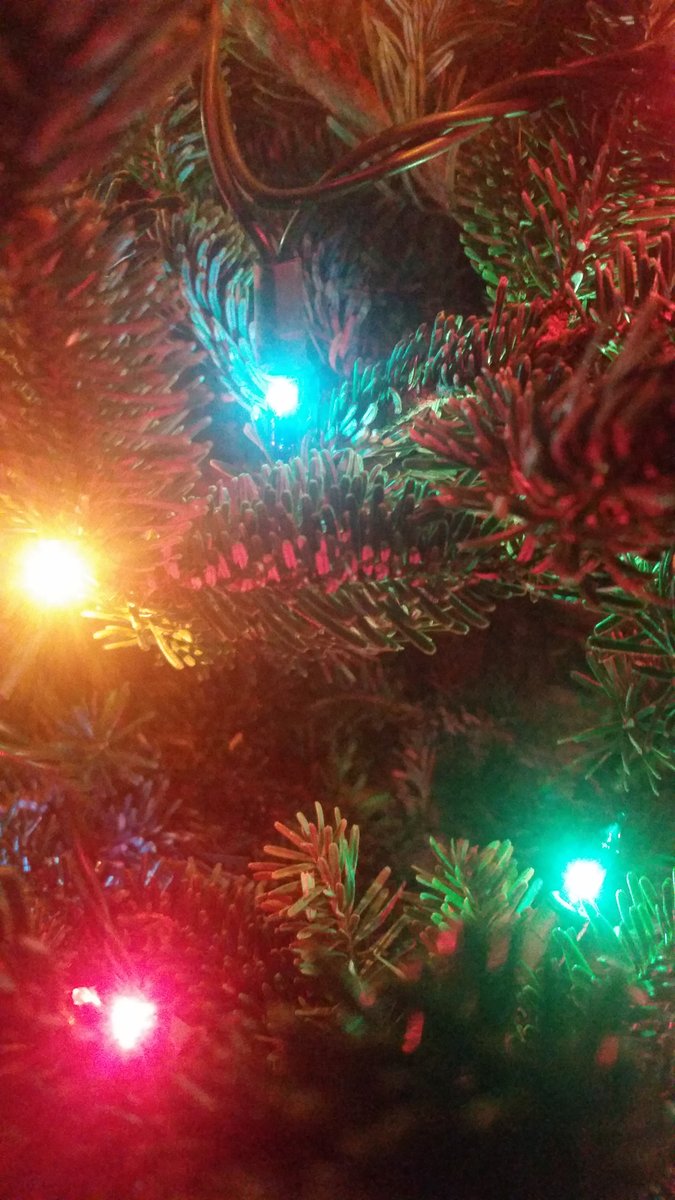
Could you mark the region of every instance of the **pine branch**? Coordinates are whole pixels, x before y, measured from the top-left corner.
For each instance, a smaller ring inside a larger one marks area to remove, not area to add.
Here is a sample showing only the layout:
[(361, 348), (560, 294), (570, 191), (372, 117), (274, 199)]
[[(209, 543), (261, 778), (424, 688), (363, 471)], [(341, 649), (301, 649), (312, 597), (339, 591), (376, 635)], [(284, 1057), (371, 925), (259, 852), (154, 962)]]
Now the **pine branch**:
[[(673, 1027), (675, 1016), (673, 989), (675, 970), (675, 873), (671, 873), (657, 890), (649, 878), (628, 874), (625, 888), (619, 889), (616, 896), (616, 925), (592, 905), (588, 907), (586, 927), (578, 941), (571, 933), (558, 929), (554, 931), (554, 940), (561, 952), (579, 1003), (590, 1006), (594, 992), (603, 981), (617, 972), (629, 983), (629, 1006), (624, 1025), (630, 1025), (636, 1053), (662, 1081), (664, 1094), (672, 1093)], [(619, 1038), (615, 1035), (605, 1046), (604, 1053), (609, 1061), (619, 1053)]]
[(235, 28), (246, 36), (267, 59), (284, 66), (284, 70), (348, 128), (361, 133), (377, 132), (388, 124), (388, 115), (371, 83), (362, 73), (358, 64), (343, 45), (314, 28), (308, 40), (306, 31), (296, 23), (283, 0), (226, 0), (225, 12)]
[(487, 929), (494, 926), (500, 929), (514, 923), (518, 916), (529, 908), (541, 887), (541, 880), (534, 880), (534, 868), (529, 868), (519, 873), (513, 857), (513, 848), (510, 842), (494, 842), (480, 850), (465, 839), (453, 839), (447, 849), (432, 837), (430, 845), (438, 866), (438, 873), (415, 868), (417, 881), (427, 890), (421, 892), (420, 898), (434, 924), (444, 932), (459, 924), (476, 921)]
[(287, 464), (261, 468), (259, 476), (228, 477), (227, 487), (212, 494), (210, 511), (203, 522), (196, 523), (180, 564), (169, 569), (176, 582), (158, 579), (151, 607), (88, 614), (108, 623), (96, 636), (117, 645), (156, 641), (174, 667), (186, 653), (194, 666), (196, 645), (211, 658), (260, 641), (287, 658), (299, 653), (324, 660), (367, 658), (409, 642), (425, 653), (434, 653), (433, 634), (441, 630), (464, 634), (472, 628), (485, 628), (497, 597), (512, 594), (519, 586), (490, 562), (490, 554), (465, 558), (456, 549), (461, 523), (417, 522), (426, 489), (407, 482), (390, 481), (378, 467), (369, 472), (354, 451), (339, 455), (314, 451)]
[(612, 346), (586, 362), (557, 387), (535, 376), (525, 385), (508, 369), (476, 379), (474, 393), (447, 400), (439, 416), (428, 407), (413, 424), (412, 436), (441, 459), (477, 472), (473, 481), (441, 484), (440, 503), (486, 515), (495, 513), (503, 522), (503, 540), (519, 543), (518, 558), (536, 572), (551, 572), (565, 579), (578, 580), (600, 568), (620, 586), (644, 595), (649, 586), (641, 572), (632, 568), (631, 554), (654, 560), (671, 545), (674, 512), (672, 471), (665, 448), (671, 423), (669, 409), (674, 365), (670, 307), (655, 300), (646, 304), (616, 357)]
[[(481, 158), (460, 154), (456, 179), (456, 216), (463, 228), (466, 250), (492, 293), (503, 273), (509, 276), (509, 297), (517, 301), (533, 294), (552, 295), (571, 287), (584, 305), (594, 290), (594, 274), (611, 265), (621, 241), (635, 253), (637, 234), (651, 254), (661, 233), (669, 230), (675, 208), (673, 147), (668, 130), (672, 118), (669, 55), (667, 50), (637, 84), (627, 76), (611, 81), (599, 66), (595, 77), (587, 76), (575, 91), (566, 92), (564, 105), (522, 119), (516, 127), (505, 121), (481, 136)], [(656, 39), (666, 48), (674, 9), (669, 0), (658, 13), (651, 5), (639, 6), (626, 22), (612, 5), (596, 4), (568, 26), (563, 39), (563, 57), (574, 59), (639, 48)]]
[(413, 944), (413, 924), (408, 915), (397, 910), (404, 889), (403, 885), (393, 892), (387, 885), (391, 873), (389, 868), (383, 868), (357, 902), (356, 877), (360, 829), (354, 824), (349, 831), (346, 819), (335, 808), (333, 825), (327, 825), (321, 805), (316, 803), (317, 823), (309, 822), (301, 812), (297, 814), (299, 833), (277, 821), (275, 828), (292, 846), (264, 846), (271, 861), (250, 863), (254, 879), (267, 885), (260, 899), (261, 909), (280, 922), (282, 930), (293, 934), (292, 946), (301, 972), (310, 976), (346, 971), (362, 999), (372, 992), (384, 973), (402, 967)]
[[(496, 963), (476, 921), (467, 920), (464, 940), (453, 951), (433, 958), (431, 968), (415, 983), (386, 972), (390, 984), (359, 1006), (347, 985), (334, 987), (337, 1019), (308, 1023), (292, 1013), (300, 996), (276, 923), (262, 919), (251, 883), (166, 860), (127, 871), (123, 888), (108, 889), (111, 914), (130, 955), (131, 981), (158, 1002), (158, 1027), (142, 1058), (119, 1062), (106, 1043), (105, 1017), (68, 1003), (73, 984), (87, 979), (107, 1001), (121, 980), (88, 926), (86, 910), (63, 894), (48, 913), (11, 875), (0, 883), (1, 1033), (3, 1071), (9, 1086), (0, 1093), (0, 1109), (8, 1138), (0, 1169), (0, 1184), (9, 1195), (30, 1157), (32, 1177), (42, 1192), (76, 1200), (93, 1195), (109, 1200), (146, 1181), (156, 1193), (206, 1198), (236, 1183), (238, 1190), (317, 1200), (326, 1182), (348, 1194), (380, 1200), (404, 1186), (434, 1197), (447, 1193), (448, 1153), (453, 1154), (453, 1189), (462, 1200), (487, 1196), (496, 1169), (510, 1172), (525, 1200), (553, 1194), (567, 1200), (586, 1194), (605, 1200), (630, 1200), (646, 1180), (657, 1180), (667, 1168), (670, 1137), (664, 1110), (664, 1055), (635, 1052), (648, 1028), (630, 1029), (636, 1003), (628, 980), (610, 970), (579, 980), (581, 951), (564, 939), (549, 949), (574, 956), (563, 969), (549, 953), (529, 993), (532, 1023), (523, 1038), (517, 1028), (528, 998), (516, 975), (514, 946)], [(672, 890), (664, 893), (664, 905), (633, 881), (634, 922), (656, 911), (671, 916), (667, 929), (672, 941)], [(317, 837), (312, 862), (321, 862), (319, 826), (306, 825)], [(343, 865), (355, 864), (347, 845)]]
[(95, 791), (99, 797), (112, 794), (120, 780), (137, 784), (157, 765), (156, 754), (141, 731), (153, 715), (146, 713), (132, 717), (128, 715), (130, 688), (128, 684), (109, 693), (99, 704), (95, 698), (90, 705), (82, 705), (60, 720), (55, 718), (53, 697), (42, 697), (42, 707), (35, 705), (32, 714), (31, 729), (17, 731), (0, 720), (0, 754), (38, 768), (60, 784), (69, 781), (85, 792)]
[(0, 35), (1, 84), (0, 105), (6, 116), (0, 131), (0, 161), (2, 165), (0, 211), (4, 215), (17, 211), (21, 205), (58, 191), (92, 169), (103, 166), (125, 136), (133, 119), (161, 102), (175, 82), (185, 76), (201, 52), (206, 32), (209, 6), (206, 0), (140, 0), (132, 6), (121, 0), (95, 6), (83, 0), (70, 0), (67, 5), (46, 5), (42, 0), (5, 0)]
[(609, 769), (627, 791), (639, 781), (646, 782), (656, 795), (661, 791), (665, 777), (675, 769), (675, 613), (673, 606), (674, 581), (672, 571), (673, 554), (668, 552), (655, 567), (638, 558), (634, 568), (651, 580), (653, 603), (647, 603), (613, 589), (607, 591), (600, 603), (609, 614), (599, 621), (588, 640), (586, 651), (591, 675), (575, 674), (577, 681), (592, 692), (599, 703), (598, 721), (593, 728), (581, 731), (566, 740), (580, 748), (579, 755), (590, 777)]
[(163, 239), (168, 252), (174, 259), (193, 328), (200, 343), (208, 353), (221, 381), (224, 395), (235, 396), (239, 404), (248, 410), (263, 403), (265, 386), (262, 372), (255, 359), (251, 339), (253, 268), (252, 248), (232, 217), (213, 205), (203, 204), (199, 209), (174, 218), (165, 232)]
[(147, 255), (133, 253), (134, 229), (107, 224), (100, 206), (86, 198), (55, 213), (34, 210), (15, 230), (15, 248), (7, 251), (0, 329), (0, 370), (3, 386), (4, 450), (0, 488), (3, 498), (2, 533), (7, 553), (12, 554), (26, 536), (79, 538), (96, 560), (95, 574), (104, 592), (118, 589), (128, 595), (159, 562), (170, 561), (181, 538), (205, 504), (194, 493), (206, 444), (192, 440), (204, 425), (198, 414), (202, 398), (193, 381), (200, 363), (191, 344), (170, 334), (183, 315), (171, 284)]
[(608, 133), (608, 141), (590, 152), (596, 154), (591, 164), (576, 162), (578, 143), (563, 117), (514, 130), (502, 127), (493, 135), (490, 150), (495, 156), (493, 183), (487, 185), (469, 170), (460, 174), (458, 209), (466, 251), (492, 294), (502, 274), (508, 273), (510, 299), (521, 300), (534, 293), (551, 296), (571, 288), (582, 304), (592, 302), (597, 276), (604, 269), (612, 273), (614, 256), (621, 242), (631, 251), (649, 249), (652, 253), (661, 234), (669, 230), (675, 209), (675, 192), (668, 178), (673, 173), (665, 159), (649, 168), (637, 148), (627, 147), (618, 130), (636, 119), (629, 114)]
[(507, 365), (525, 379), (533, 372), (545, 373), (554, 379), (568, 373), (571, 364), (579, 360), (588, 341), (589, 331), (580, 320), (575, 304), (563, 296), (550, 301), (535, 296), (530, 303), (505, 304), (507, 281), (505, 276), (490, 317), (439, 313), (432, 324), (424, 324), (398, 342), (387, 359), (367, 364), (356, 362), (351, 378), (334, 391), (326, 424), (329, 435), (347, 440), (373, 454), (378, 440), (399, 454), (409, 454), (405, 433), (417, 409), (439, 409), (448, 393), (469, 386), (485, 371), (495, 371)]
[(575, 679), (593, 693), (597, 706), (596, 721), (592, 727), (564, 739), (579, 748), (579, 761), (586, 767), (588, 778), (608, 769), (627, 792), (639, 782), (646, 781), (654, 794), (659, 794), (669, 773), (675, 771), (673, 744), (675, 729), (675, 692), (672, 673), (666, 678), (646, 673), (635, 666), (629, 657), (619, 653), (615, 656), (589, 654), (590, 675), (575, 674)]

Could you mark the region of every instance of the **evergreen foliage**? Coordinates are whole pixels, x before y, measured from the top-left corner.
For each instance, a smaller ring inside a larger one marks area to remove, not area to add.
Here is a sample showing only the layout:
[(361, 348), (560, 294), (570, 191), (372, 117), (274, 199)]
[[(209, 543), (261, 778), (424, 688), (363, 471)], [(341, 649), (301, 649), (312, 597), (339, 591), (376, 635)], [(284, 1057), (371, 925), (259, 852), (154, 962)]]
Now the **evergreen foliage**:
[[(0, 607), (0, 1200), (216, 1200), (297, 1200), (519, 1196), (523, 1200), (664, 1200), (673, 1193), (673, 1051), (675, 644), (673, 601), (675, 314), (674, 0), (483, 0), (215, 0), (4, 1), (0, 39), (0, 545), (6, 565)], [(315, 409), (285, 426), (267, 410), (262, 281), (292, 259), (303, 297), (277, 296), (276, 319), (303, 324), (302, 362), (314, 381)], [(81, 547), (91, 567), (90, 592), (77, 610), (41, 612), (20, 591), (17, 565), (24, 547), (47, 537)], [(557, 899), (558, 863), (572, 836), (608, 866), (607, 887), (597, 903)], [(155, 1003), (157, 1024), (137, 1052), (116, 1047), (108, 1013), (120, 993)]]

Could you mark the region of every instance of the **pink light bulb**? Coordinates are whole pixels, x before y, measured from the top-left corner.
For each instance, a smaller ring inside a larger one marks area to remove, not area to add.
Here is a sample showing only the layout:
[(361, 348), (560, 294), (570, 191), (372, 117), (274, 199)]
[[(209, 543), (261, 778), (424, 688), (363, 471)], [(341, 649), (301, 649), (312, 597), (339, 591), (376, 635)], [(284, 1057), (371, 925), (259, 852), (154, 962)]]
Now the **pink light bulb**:
[(118, 996), (111, 1002), (109, 1010), (110, 1030), (113, 1039), (122, 1050), (134, 1050), (155, 1027), (157, 1014), (155, 1004), (140, 997), (128, 996)]

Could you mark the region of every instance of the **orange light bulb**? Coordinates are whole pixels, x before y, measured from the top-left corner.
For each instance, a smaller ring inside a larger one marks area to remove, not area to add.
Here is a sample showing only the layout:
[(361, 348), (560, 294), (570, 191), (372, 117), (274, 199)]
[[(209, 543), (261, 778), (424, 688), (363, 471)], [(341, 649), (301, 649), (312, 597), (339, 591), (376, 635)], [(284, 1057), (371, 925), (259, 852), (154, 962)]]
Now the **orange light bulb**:
[(20, 586), (33, 602), (41, 606), (50, 608), (65, 607), (83, 600), (91, 591), (94, 581), (86, 561), (77, 545), (69, 541), (57, 539), (38, 539), (26, 547), (21, 557), (20, 570)]

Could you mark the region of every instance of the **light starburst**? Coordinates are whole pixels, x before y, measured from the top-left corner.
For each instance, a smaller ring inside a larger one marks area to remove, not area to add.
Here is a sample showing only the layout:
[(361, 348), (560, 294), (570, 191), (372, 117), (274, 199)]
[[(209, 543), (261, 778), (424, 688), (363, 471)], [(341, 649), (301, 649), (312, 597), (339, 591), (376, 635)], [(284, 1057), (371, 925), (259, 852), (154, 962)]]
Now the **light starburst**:
[(18, 583), (24, 594), (37, 605), (46, 608), (66, 607), (83, 601), (91, 592), (94, 582), (92, 573), (84, 555), (76, 543), (62, 539), (43, 538), (30, 542), (20, 555)]

